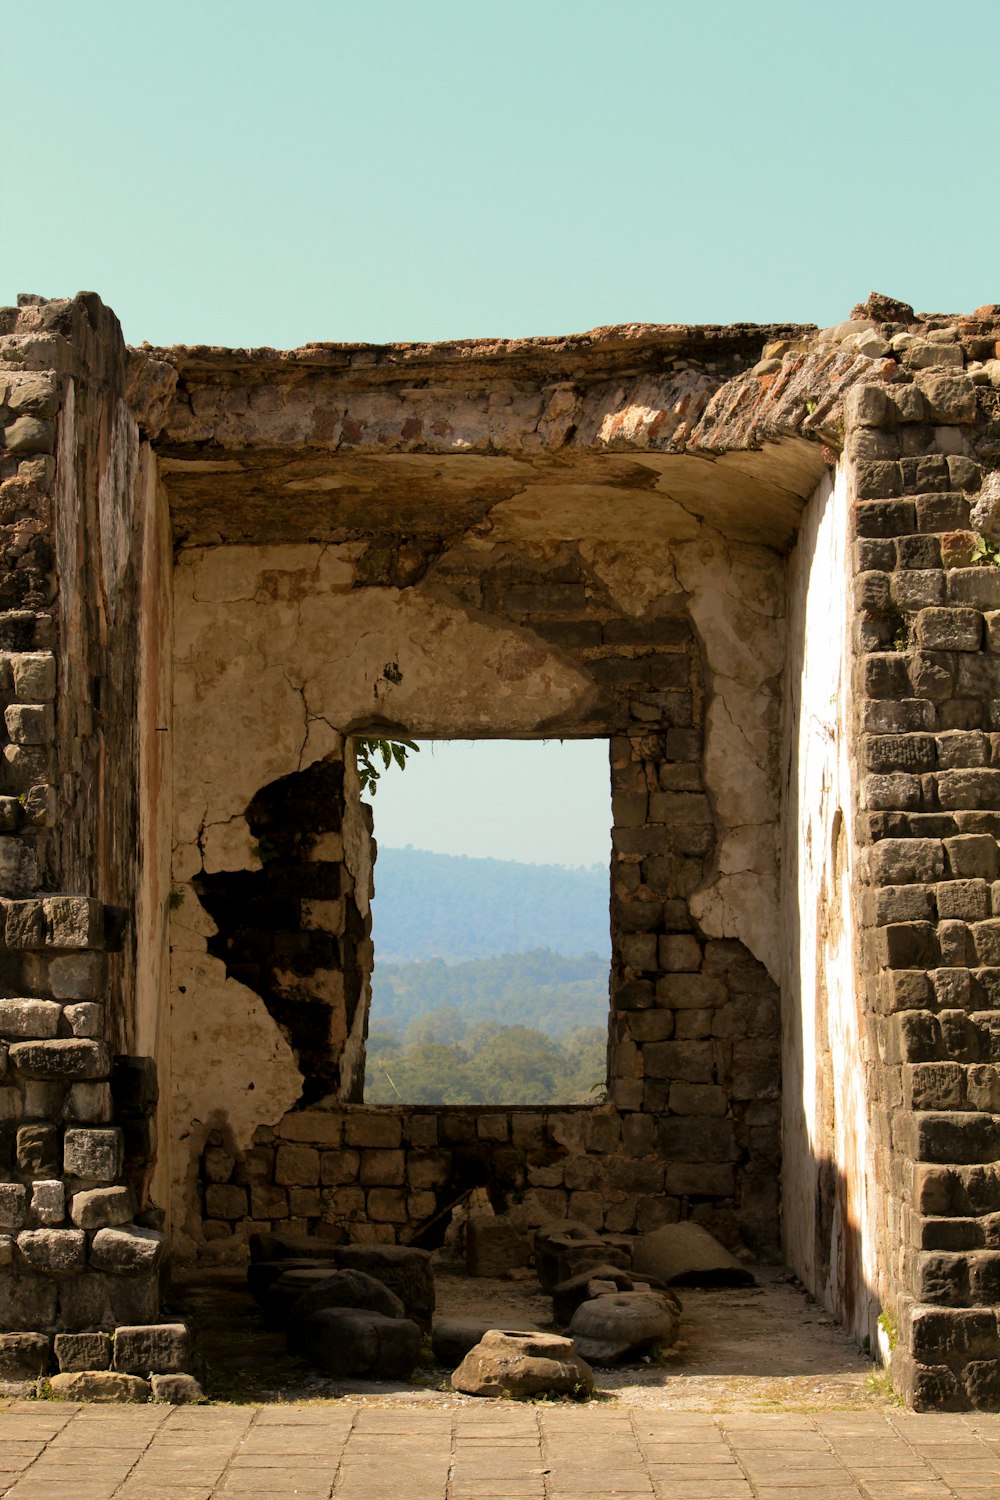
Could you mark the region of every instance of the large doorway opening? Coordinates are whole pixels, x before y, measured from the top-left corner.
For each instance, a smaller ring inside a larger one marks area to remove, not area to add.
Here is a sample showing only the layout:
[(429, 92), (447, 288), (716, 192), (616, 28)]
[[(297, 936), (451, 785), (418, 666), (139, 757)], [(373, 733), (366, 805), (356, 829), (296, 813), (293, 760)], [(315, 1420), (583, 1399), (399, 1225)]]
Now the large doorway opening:
[(394, 762), (370, 789), (378, 849), (372, 915), (374, 956), (364, 1099), (372, 1104), (523, 1105), (599, 1103), (605, 1094), (608, 1026), (610, 796), (607, 740), (422, 741), (401, 770)]

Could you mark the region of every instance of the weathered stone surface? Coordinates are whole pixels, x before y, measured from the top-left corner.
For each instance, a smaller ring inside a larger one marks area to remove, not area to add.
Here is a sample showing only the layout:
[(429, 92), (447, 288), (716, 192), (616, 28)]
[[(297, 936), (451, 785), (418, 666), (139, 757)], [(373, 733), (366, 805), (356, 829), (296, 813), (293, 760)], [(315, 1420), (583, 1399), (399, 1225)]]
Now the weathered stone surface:
[(480, 1343), (486, 1334), (495, 1327), (495, 1320), (478, 1317), (436, 1317), (432, 1332), (432, 1349), (436, 1360), (447, 1368), (454, 1369), (476, 1345)]
[(403, 1303), (407, 1318), (412, 1319), (423, 1332), (430, 1333), (435, 1303), (434, 1277), (429, 1253), (417, 1248), (394, 1245), (350, 1245), (336, 1248), (335, 1255), (338, 1266), (365, 1272), (386, 1285)]
[(27, 1077), (46, 1079), (88, 1080), (106, 1078), (110, 1070), (110, 1059), (107, 1047), (100, 1041), (74, 1039), (56, 1039), (49, 1041), (16, 1042), (10, 1048), (10, 1063)]
[(41, 1225), (52, 1226), (61, 1224), (65, 1217), (65, 1205), (66, 1195), (65, 1184), (59, 1179), (35, 1181), (32, 1185), (30, 1211), (32, 1218)]
[[(553, 1318), (557, 1325), (564, 1327), (569, 1323), (577, 1307), (582, 1303), (596, 1296), (612, 1291), (654, 1290), (665, 1291), (658, 1283), (652, 1286), (652, 1279), (606, 1263), (587, 1268), (552, 1288)], [(674, 1292), (664, 1292), (679, 1315), (681, 1309), (680, 1300)]]
[(0, 1333), (0, 1380), (9, 1381), (32, 1380), (48, 1373), (50, 1354), (50, 1339), (45, 1335), (29, 1332)]
[(152, 1372), (164, 1374), (175, 1374), (183, 1371), (190, 1362), (190, 1339), (187, 1327), (179, 1322), (134, 1326), (119, 1326), (113, 1334), (113, 1367), (116, 1371), (137, 1375), (147, 1376)]
[(74, 1224), (83, 1229), (97, 1229), (109, 1226), (118, 1226), (128, 1223), (132, 1216), (132, 1200), (129, 1188), (119, 1185), (75, 1192), (70, 1203), (70, 1216)]
[(78, 1230), (46, 1228), (22, 1231), (17, 1237), (17, 1249), (26, 1264), (35, 1270), (55, 1275), (65, 1275), (82, 1269), (85, 1263), (86, 1243), (84, 1234)]
[(102, 1129), (67, 1128), (64, 1136), (63, 1159), (64, 1170), (69, 1175), (93, 1182), (112, 1183), (120, 1176), (123, 1162), (123, 1133), (118, 1127)]
[(673, 1299), (664, 1294), (651, 1291), (632, 1290), (604, 1294), (581, 1303), (574, 1313), (567, 1332), (580, 1355), (589, 1362), (600, 1364), (619, 1364), (650, 1349), (668, 1347), (676, 1341), (679, 1325), (679, 1318)]
[(492, 1330), (467, 1354), (451, 1377), (451, 1384), (457, 1390), (470, 1395), (523, 1398), (545, 1393), (583, 1397), (591, 1394), (594, 1388), (593, 1374), (586, 1362), (576, 1353), (572, 1339), (545, 1333)]
[(589, 1231), (586, 1236), (576, 1233), (549, 1232), (542, 1239), (536, 1233), (535, 1246), (535, 1264), (538, 1278), (543, 1290), (551, 1294), (555, 1287), (571, 1278), (596, 1266), (609, 1264), (627, 1270), (631, 1263), (631, 1252), (629, 1246), (612, 1238)]
[(21, 1228), (27, 1221), (28, 1196), (26, 1187), (21, 1183), (0, 1182), (0, 1229), (13, 1230)]
[(54, 1341), (54, 1352), (59, 1371), (65, 1373), (107, 1370), (111, 1364), (111, 1340), (108, 1334), (101, 1332), (87, 1333), (56, 1333)]
[(57, 1374), (51, 1377), (49, 1384), (52, 1396), (62, 1400), (101, 1403), (143, 1403), (149, 1400), (151, 1392), (149, 1382), (136, 1376), (101, 1370)]
[(754, 1275), (710, 1234), (698, 1224), (686, 1221), (681, 1223), (665, 1225), (641, 1237), (636, 1244), (632, 1260), (632, 1269), (638, 1273), (646, 1273), (668, 1286), (709, 1286), (716, 1285), (743, 1286), (754, 1285)]
[(153, 1374), (150, 1379), (151, 1400), (176, 1405), (200, 1403), (206, 1400), (201, 1385), (192, 1375), (183, 1373), (174, 1374)]
[(318, 1311), (302, 1326), (298, 1350), (302, 1356), (334, 1378), (365, 1375), (372, 1378), (406, 1379), (412, 1371), (420, 1352), (421, 1333), (416, 1324), (407, 1318), (392, 1318), (364, 1309), (328, 1307)]
[(137, 1275), (154, 1270), (158, 1264), (163, 1252), (164, 1236), (156, 1231), (131, 1225), (126, 1227), (100, 1229), (95, 1235), (91, 1246), (90, 1263), (96, 1269), (123, 1275)]
[(0, 1037), (11, 1040), (42, 1040), (56, 1038), (63, 1008), (55, 1002), (38, 999), (0, 999)]
[(506, 1218), (491, 1216), (474, 1216), (467, 1221), (465, 1228), (466, 1268), (471, 1276), (495, 1277), (502, 1276), (512, 1269), (527, 1265), (530, 1253), (530, 1245), (527, 1236)]
[[(310, 1339), (309, 1325), (315, 1314), (327, 1307), (352, 1307), (374, 1312), (389, 1318), (403, 1318), (406, 1312), (402, 1301), (383, 1283), (363, 1272), (343, 1269), (317, 1280), (294, 1300), (288, 1309), (285, 1322), (287, 1343), (290, 1353), (301, 1352)], [(281, 1286), (280, 1281), (272, 1284), (271, 1293)]]

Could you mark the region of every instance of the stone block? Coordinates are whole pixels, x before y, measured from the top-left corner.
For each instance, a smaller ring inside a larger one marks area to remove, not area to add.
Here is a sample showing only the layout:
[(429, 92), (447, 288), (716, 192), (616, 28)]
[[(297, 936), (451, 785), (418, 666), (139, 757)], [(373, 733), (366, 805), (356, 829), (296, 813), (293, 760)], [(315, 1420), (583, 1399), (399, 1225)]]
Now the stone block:
[(267, 1221), (287, 1218), (289, 1214), (287, 1188), (275, 1187), (262, 1183), (252, 1185), (250, 1189), (251, 1215), (254, 1219)]
[(18, 1230), (27, 1222), (28, 1204), (27, 1189), (22, 1183), (0, 1182), (0, 1230)]
[(23, 839), (17, 835), (0, 835), (0, 895), (19, 896), (25, 894), (38, 885), (38, 868), (34, 849)]
[(53, 947), (63, 949), (89, 949), (103, 947), (105, 936), (103, 903), (88, 897), (78, 896), (53, 896), (42, 899), (49, 941)]
[(170, 1374), (182, 1372), (191, 1361), (190, 1340), (187, 1328), (183, 1323), (163, 1323), (140, 1326), (127, 1326), (116, 1328), (113, 1337), (113, 1368), (120, 1372), (147, 1376), (151, 1373)]
[(344, 1121), (344, 1136), (345, 1144), (352, 1147), (397, 1148), (402, 1145), (402, 1120), (398, 1115), (371, 1113), (347, 1114)]
[(128, 1223), (132, 1216), (132, 1206), (131, 1193), (126, 1186), (117, 1185), (81, 1191), (73, 1194), (70, 1206), (70, 1216), (73, 1223), (82, 1229), (97, 1229), (109, 1226), (117, 1226)]
[(282, 1140), (318, 1146), (339, 1146), (343, 1138), (343, 1118), (340, 1114), (324, 1110), (304, 1110), (291, 1112), (280, 1122), (277, 1133)]
[(62, 1111), (63, 1117), (69, 1124), (102, 1124), (110, 1122), (113, 1116), (113, 1103), (109, 1084), (105, 1082), (97, 1083), (75, 1083), (69, 1088)]
[(8, 948), (18, 950), (32, 950), (44, 945), (44, 919), (41, 901), (36, 899), (4, 901), (4, 940)]
[(94, 1002), (81, 1002), (63, 1007), (63, 1020), (70, 1035), (79, 1038), (100, 1038), (103, 1028), (103, 1006)]
[(151, 1397), (154, 1402), (168, 1403), (174, 1405), (201, 1403), (206, 1399), (199, 1383), (192, 1375), (183, 1373), (175, 1374), (153, 1374), (150, 1379)]
[(242, 1220), (248, 1215), (248, 1193), (245, 1187), (233, 1184), (207, 1184), (204, 1195), (206, 1216), (216, 1219), (231, 1220)]
[(13, 652), (7, 657), (15, 697), (23, 703), (51, 702), (56, 696), (56, 664), (53, 652)]
[(277, 1185), (314, 1186), (318, 1184), (320, 1179), (320, 1153), (315, 1147), (300, 1145), (280, 1145), (276, 1153), (274, 1179)]
[(123, 1138), (121, 1129), (116, 1127), (100, 1128), (77, 1128), (66, 1129), (63, 1146), (63, 1170), (68, 1175), (99, 1183), (114, 1183), (121, 1174), (123, 1163)]
[(72, 1373), (62, 1373), (53, 1375), (49, 1383), (52, 1396), (61, 1400), (83, 1402), (132, 1404), (148, 1402), (151, 1392), (148, 1381), (135, 1376), (107, 1371), (85, 1371)]
[(28, 998), (0, 998), (0, 1037), (9, 1040), (48, 1040), (56, 1037), (62, 1015), (62, 1007), (49, 1000)]
[(104, 953), (88, 951), (63, 954), (48, 961), (47, 969), (49, 987), (54, 998), (65, 1001), (94, 1000), (104, 999), (107, 982), (107, 962)]
[(48, 745), (54, 738), (55, 729), (52, 704), (35, 704), (11, 703), (4, 711), (4, 718), (8, 739), (14, 744), (37, 745)]
[(80, 1230), (43, 1228), (34, 1230), (22, 1230), (17, 1237), (17, 1249), (24, 1262), (34, 1270), (56, 1275), (68, 1274), (82, 1269), (85, 1263), (86, 1239)]
[(646, 1044), (643, 1050), (644, 1068), (647, 1077), (668, 1079), (696, 1083), (710, 1083), (714, 1081), (714, 1055), (712, 1045), (709, 1041), (671, 1041)]
[(735, 1192), (735, 1171), (733, 1166), (716, 1163), (671, 1161), (666, 1164), (665, 1185), (667, 1194), (680, 1198), (731, 1198)]
[(722, 1118), (726, 1115), (728, 1107), (728, 1098), (725, 1089), (717, 1085), (696, 1084), (677, 1082), (670, 1085), (668, 1106), (672, 1114), (684, 1116), (710, 1116)]
[(531, 1248), (528, 1237), (505, 1218), (492, 1216), (484, 1217), (474, 1216), (467, 1221), (465, 1241), (467, 1271), (473, 1277), (503, 1277), (508, 1271), (528, 1265)]
[(0, 1381), (25, 1381), (37, 1379), (48, 1373), (50, 1354), (50, 1339), (44, 1334), (32, 1332), (1, 1332), (0, 1337)]
[(369, 1218), (376, 1223), (405, 1223), (408, 1217), (405, 1192), (399, 1187), (372, 1187), (366, 1194), (366, 1208)]
[(110, 1070), (110, 1056), (105, 1043), (83, 1039), (56, 1039), (13, 1043), (10, 1049), (10, 1063), (25, 1076), (44, 1079), (87, 1080), (107, 1078)]
[(671, 1161), (696, 1162), (733, 1162), (740, 1153), (736, 1143), (734, 1123), (730, 1120), (717, 1118), (668, 1116), (657, 1123), (658, 1146), (664, 1157)]
[(982, 642), (983, 630), (983, 616), (976, 610), (961, 607), (943, 608), (934, 607), (920, 610), (916, 617), (916, 640), (923, 649), (946, 651), (979, 651)]
[(100, 1229), (95, 1235), (91, 1246), (90, 1263), (96, 1269), (119, 1275), (139, 1275), (153, 1271), (158, 1265), (163, 1252), (164, 1236), (156, 1231), (131, 1225), (126, 1227), (109, 1227)]
[(81, 1371), (102, 1371), (111, 1368), (111, 1341), (108, 1334), (101, 1332), (83, 1333), (56, 1333), (54, 1341), (54, 1350), (56, 1362), (61, 1373), (75, 1373)]
[(879, 884), (892, 885), (916, 883), (932, 883), (940, 880), (944, 873), (944, 852), (941, 840), (928, 838), (887, 838), (874, 845), (870, 851), (870, 862), (873, 881)]
[(61, 1179), (35, 1181), (32, 1185), (30, 1211), (36, 1223), (45, 1226), (55, 1226), (61, 1224), (65, 1217), (66, 1200), (65, 1186)]
[(16, 1158), (19, 1172), (36, 1176), (54, 1177), (61, 1169), (59, 1129), (54, 1125), (35, 1123), (19, 1126), (16, 1138)]

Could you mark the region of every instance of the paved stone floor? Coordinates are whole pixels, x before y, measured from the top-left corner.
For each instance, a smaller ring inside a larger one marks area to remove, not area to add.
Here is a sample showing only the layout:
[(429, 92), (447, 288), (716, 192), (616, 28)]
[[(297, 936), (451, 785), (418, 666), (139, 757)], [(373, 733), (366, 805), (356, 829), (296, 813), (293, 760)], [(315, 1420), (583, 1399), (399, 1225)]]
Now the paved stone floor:
[(262, 1406), (118, 1407), (13, 1400), (0, 1407), (0, 1494), (7, 1500), (300, 1500), (612, 1500), (932, 1500), (996, 1500), (1000, 1493), (1000, 1415), (915, 1415), (900, 1411), (717, 1415), (689, 1412), (616, 1410), (611, 1407), (496, 1403), (432, 1410), (370, 1407), (345, 1401)]

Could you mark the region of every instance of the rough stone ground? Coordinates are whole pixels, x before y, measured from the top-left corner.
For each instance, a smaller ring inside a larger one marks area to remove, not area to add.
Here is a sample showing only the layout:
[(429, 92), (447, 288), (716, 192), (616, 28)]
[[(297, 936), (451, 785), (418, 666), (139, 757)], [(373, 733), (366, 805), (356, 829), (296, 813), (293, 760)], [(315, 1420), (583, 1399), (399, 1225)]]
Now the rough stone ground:
[[(660, 1361), (596, 1371), (600, 1403), (615, 1408), (727, 1412), (853, 1409), (880, 1410), (891, 1404), (888, 1388), (871, 1362), (784, 1270), (755, 1266), (759, 1286), (742, 1289), (682, 1290), (683, 1311), (679, 1341)], [(350, 1396), (352, 1400), (384, 1406), (424, 1404), (432, 1408), (483, 1403), (476, 1398), (457, 1395), (448, 1384), (449, 1371), (434, 1363), (428, 1352), (410, 1382), (334, 1381), (285, 1354), (283, 1334), (265, 1329), (240, 1271), (203, 1271), (177, 1280), (175, 1306), (192, 1324), (206, 1366), (206, 1388), (211, 1398), (234, 1401), (303, 1400)], [(551, 1304), (534, 1278), (520, 1280), (473, 1278), (440, 1268), (436, 1270), (437, 1313), (495, 1318), (498, 1328), (551, 1328)]]
[(1000, 1417), (864, 1411), (721, 1414), (669, 1411), (633, 1411), (613, 1406), (481, 1402), (449, 1408), (364, 1406), (348, 1399), (271, 1405), (90, 1407), (69, 1403), (12, 1401), (0, 1410), (0, 1494), (7, 1500), (352, 1500), (995, 1500), (1000, 1486)]
[[(173, 1300), (196, 1324), (214, 1403), (201, 1406), (86, 1406), (62, 1401), (0, 1401), (0, 1495), (5, 1500), (314, 1500), (995, 1500), (1000, 1491), (1000, 1415), (912, 1415), (867, 1384), (872, 1367), (793, 1282), (765, 1269), (759, 1289), (686, 1293), (682, 1341), (662, 1364), (599, 1374), (600, 1397), (591, 1403), (490, 1401), (460, 1396), (445, 1387), (445, 1373), (428, 1362), (408, 1385), (327, 1382), (284, 1354), (282, 1335), (264, 1330), (239, 1272), (203, 1273), (177, 1285)], [(501, 1323), (544, 1322), (550, 1307), (534, 1282), (488, 1281), (438, 1274), (440, 1310), (496, 1316)]]

